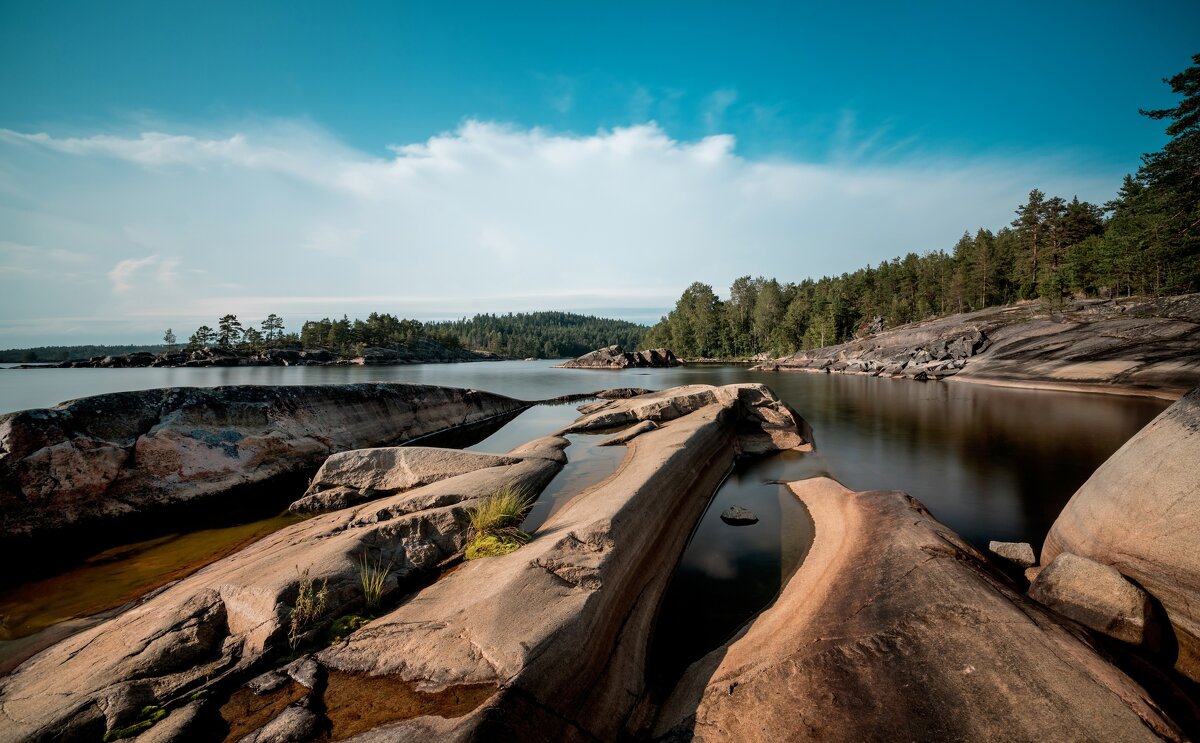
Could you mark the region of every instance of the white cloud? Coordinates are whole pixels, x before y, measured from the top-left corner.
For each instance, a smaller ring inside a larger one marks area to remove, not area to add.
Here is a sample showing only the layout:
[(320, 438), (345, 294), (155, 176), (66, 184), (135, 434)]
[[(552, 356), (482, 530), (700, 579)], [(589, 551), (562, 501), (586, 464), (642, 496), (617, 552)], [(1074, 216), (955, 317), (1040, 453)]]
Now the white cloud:
[[(0, 176), (20, 190), (0, 201), (0, 267), (45, 269), (35, 279), (0, 270), (0, 347), (23, 344), (26, 327), (66, 327), (51, 318), (144, 318), (146, 339), (162, 334), (157, 324), (187, 327), (183, 318), (231, 313), (257, 317), (284, 310), (295, 325), (303, 317), (388, 311), (419, 315), (538, 309), (666, 308), (692, 280), (706, 281), (722, 292), (733, 278), (749, 272), (791, 280), (850, 270), (907, 252), (950, 248), (964, 229), (1002, 226), (1030, 188), (1093, 200), (1110, 198), (1117, 174), (1089, 174), (1068, 162), (1028, 156), (974, 161), (935, 159), (856, 160), (854, 155), (885, 150), (884, 134), (854, 146), (851, 135), (833, 163), (746, 159), (737, 154), (735, 138), (720, 133), (694, 141), (676, 141), (654, 122), (578, 136), (469, 120), (454, 131), (395, 147), (383, 157), (355, 150), (310, 125), (285, 122), (211, 135), (156, 132), (67, 138), (0, 130)], [(735, 102), (733, 91), (712, 98), (714, 117)], [(79, 286), (66, 289), (67, 267)], [(55, 245), (61, 254), (33, 247)]]

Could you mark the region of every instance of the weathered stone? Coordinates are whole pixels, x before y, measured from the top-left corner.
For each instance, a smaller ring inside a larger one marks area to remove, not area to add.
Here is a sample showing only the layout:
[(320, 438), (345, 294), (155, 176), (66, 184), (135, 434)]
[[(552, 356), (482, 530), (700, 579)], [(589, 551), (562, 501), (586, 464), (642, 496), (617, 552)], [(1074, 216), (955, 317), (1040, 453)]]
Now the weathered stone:
[(179, 388), (107, 394), (73, 401), (49, 409), (29, 410), (0, 416), (0, 537), (44, 538), (68, 528), (89, 530), (174, 507), (190, 506), (278, 478), (316, 469), (332, 452), (391, 444), (524, 409), (527, 403), (488, 393), (427, 385), (369, 383), (340, 385)]
[(1029, 589), (1029, 597), (1057, 612), (1101, 633), (1135, 645), (1143, 643), (1147, 626), (1151, 619), (1151, 607), (1148, 595), (1125, 579), (1115, 568), (1066, 552), (1058, 554), (1040, 573)]
[(320, 726), (320, 718), (310, 710), (299, 704), (293, 704), (286, 707), (285, 711), (258, 730), (242, 738), (238, 743), (294, 743), (310, 740), (316, 735)]
[(448, 449), (415, 446), (359, 449), (333, 454), (319, 468), (303, 498), (292, 504), (290, 510), (296, 512), (332, 510), (484, 468), (515, 464), (518, 460), (510, 457)]
[(990, 541), (987, 549), (994, 554), (1023, 569), (1031, 567), (1038, 563), (1031, 544), (1019, 542)]
[[(789, 357), (766, 362), (755, 369), (766, 371), (809, 371), (829, 368), (836, 359), (858, 358), (883, 364), (883, 374), (895, 376), (905, 364), (919, 369), (932, 361), (955, 360), (958, 374), (943, 370), (926, 374), (938, 378), (953, 377), (953, 381), (1070, 390), (1107, 390), (1142, 393), (1175, 398), (1200, 383), (1200, 293), (1175, 297), (1069, 301), (1061, 310), (1050, 311), (1034, 303), (992, 308), (904, 325), (842, 344), (797, 352)], [(915, 370), (908, 377), (918, 378)]]
[(682, 362), (668, 349), (655, 349), (639, 352), (627, 352), (619, 345), (613, 345), (583, 355), (573, 360), (561, 364), (556, 368), (583, 368), (614, 369), (679, 366)]
[(815, 524), (815, 540), (807, 556), (773, 603), (730, 641), (690, 666), (662, 709), (652, 735), (655, 739), (708, 741), (1021, 740), (1179, 740), (1185, 737), (1135, 682), (1092, 650), (1086, 637), (1061, 623), (1054, 615), (1011, 590), (972, 547), (934, 519), (918, 502), (899, 492), (851, 492), (829, 479), (818, 478), (789, 485), (808, 509)]
[(751, 525), (759, 521), (758, 516), (748, 509), (740, 506), (732, 506), (721, 512), (720, 517), (723, 522), (734, 526)]
[(660, 426), (651, 420), (646, 420), (638, 423), (611, 437), (599, 443), (598, 446), (609, 446), (625, 444), (640, 435), (656, 429)]
[(616, 388), (597, 391), (594, 396), (603, 400), (628, 399), (628, 398), (653, 393), (653, 390), (637, 387), (628, 387), (624, 388)]
[(1133, 580), (1163, 605), (1174, 637), (1168, 643), (1178, 646), (1176, 669), (1194, 681), (1200, 681), (1200, 502), (1200, 388), (1176, 402), (1114, 453), (1073, 496), (1050, 529), (1042, 553), (1043, 565), (1065, 551), (1112, 566)]
[[(61, 738), (71, 739), (82, 731), (121, 728), (136, 721), (140, 708), (188, 694), (198, 686), (249, 672), (271, 651), (287, 645), (287, 630), (302, 571), (328, 592), (325, 620), (362, 607), (363, 597), (358, 561), (363, 556), (391, 567), (382, 592), (385, 599), (404, 582), (435, 572), (444, 561), (464, 547), (470, 530), (466, 507), (506, 486), (539, 493), (562, 465), (544, 456), (523, 458), (513, 465), (485, 468), (383, 498), (363, 506), (327, 514), (281, 529), (235, 554), (211, 564), (124, 611), (42, 651), (0, 681), (0, 742)], [(314, 685), (321, 669), (301, 660), (283, 672)], [(255, 682), (265, 690), (279, 679), (266, 674)], [(540, 441), (538, 450), (544, 450), (553, 439)]]

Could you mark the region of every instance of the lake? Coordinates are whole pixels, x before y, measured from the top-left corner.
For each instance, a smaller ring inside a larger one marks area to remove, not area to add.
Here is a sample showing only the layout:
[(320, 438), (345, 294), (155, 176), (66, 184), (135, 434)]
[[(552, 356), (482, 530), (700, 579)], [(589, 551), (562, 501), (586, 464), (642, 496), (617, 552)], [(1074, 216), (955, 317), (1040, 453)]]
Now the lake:
[(937, 517), (976, 544), (986, 546), (988, 539), (1040, 542), (1066, 500), (1109, 455), (1169, 404), (1163, 399), (1014, 389), (948, 382), (919, 382), (844, 375), (756, 372), (735, 365), (696, 365), (667, 369), (640, 369), (620, 371), (555, 369), (553, 360), (395, 366), (274, 367), (149, 369), (0, 369), (0, 413), (55, 404), (64, 400), (108, 392), (175, 386), (214, 386), (232, 384), (300, 384), (399, 381), (470, 387), (530, 400), (615, 387), (636, 386), (659, 389), (681, 384), (753, 381), (769, 385), (812, 425), (818, 451), (790, 475), (828, 474), (853, 489), (901, 489), (924, 502)]

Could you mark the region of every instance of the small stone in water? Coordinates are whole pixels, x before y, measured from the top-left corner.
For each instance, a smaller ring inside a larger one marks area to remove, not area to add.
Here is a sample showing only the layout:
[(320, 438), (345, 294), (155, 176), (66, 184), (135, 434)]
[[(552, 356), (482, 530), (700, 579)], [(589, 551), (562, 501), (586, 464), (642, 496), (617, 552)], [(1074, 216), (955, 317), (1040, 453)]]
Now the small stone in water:
[(736, 526), (753, 524), (758, 522), (758, 517), (751, 511), (740, 506), (732, 506), (720, 514), (720, 517), (725, 523)]

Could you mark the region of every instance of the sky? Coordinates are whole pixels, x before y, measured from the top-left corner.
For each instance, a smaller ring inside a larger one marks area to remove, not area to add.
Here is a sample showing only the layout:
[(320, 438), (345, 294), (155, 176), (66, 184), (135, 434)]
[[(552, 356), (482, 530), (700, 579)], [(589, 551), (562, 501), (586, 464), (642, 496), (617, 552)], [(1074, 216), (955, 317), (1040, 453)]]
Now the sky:
[(382, 311), (427, 320), (490, 312), (560, 309), (654, 322), (692, 281), (704, 281), (723, 294), (738, 275), (766, 275), (788, 282), (844, 272), (907, 253), (951, 248), (964, 230), (1003, 228), (1030, 189), (1103, 203), (1146, 153), (1166, 143), (1162, 125), (1137, 114), (1175, 101), (1161, 80), (1189, 66), (1200, 24), (1198, 3), (865, 3), (846, 10), (829, 3), (592, 3), (20, 2), (0, 0), (0, 348), (48, 344), (157, 342), (169, 326), (181, 337), (229, 312), (254, 323), (274, 311), (295, 331), (305, 319)]

